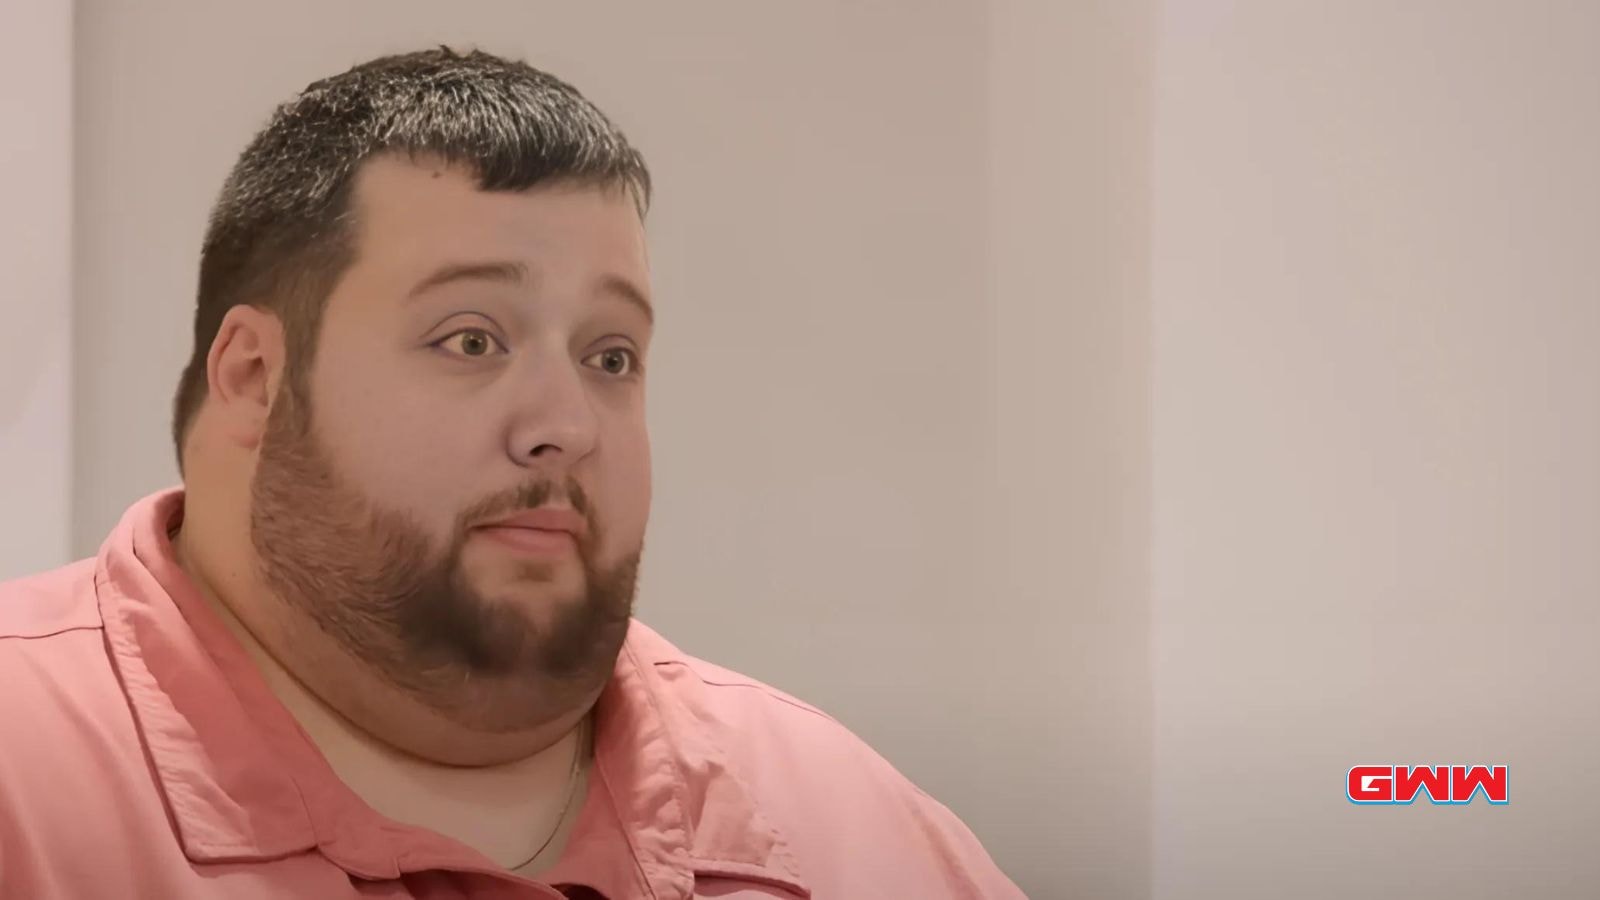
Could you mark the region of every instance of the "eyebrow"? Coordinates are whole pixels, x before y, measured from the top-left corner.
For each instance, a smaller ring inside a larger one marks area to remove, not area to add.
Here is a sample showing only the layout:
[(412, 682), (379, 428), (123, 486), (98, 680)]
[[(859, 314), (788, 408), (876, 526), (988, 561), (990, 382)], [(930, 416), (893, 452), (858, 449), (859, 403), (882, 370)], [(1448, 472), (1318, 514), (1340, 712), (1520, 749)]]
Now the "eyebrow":
[(620, 298), (638, 308), (643, 314), (648, 322), (653, 326), (655, 321), (653, 307), (642, 291), (629, 280), (620, 276), (608, 274), (601, 279), (601, 287), (604, 292)]
[[(407, 294), (408, 300), (446, 285), (466, 281), (484, 281), (493, 283), (519, 285), (529, 282), (528, 267), (522, 263), (513, 261), (492, 261), (486, 262), (445, 264), (416, 284)], [(653, 326), (654, 322), (653, 307), (641, 290), (628, 279), (614, 274), (607, 274), (601, 278), (600, 286), (603, 292), (619, 298), (637, 307)]]
[(527, 281), (528, 272), (526, 266), (517, 262), (482, 262), (478, 263), (457, 263), (444, 265), (422, 280), (409, 291), (407, 300), (445, 285), (462, 281), (486, 281), (510, 284), (519, 284)]

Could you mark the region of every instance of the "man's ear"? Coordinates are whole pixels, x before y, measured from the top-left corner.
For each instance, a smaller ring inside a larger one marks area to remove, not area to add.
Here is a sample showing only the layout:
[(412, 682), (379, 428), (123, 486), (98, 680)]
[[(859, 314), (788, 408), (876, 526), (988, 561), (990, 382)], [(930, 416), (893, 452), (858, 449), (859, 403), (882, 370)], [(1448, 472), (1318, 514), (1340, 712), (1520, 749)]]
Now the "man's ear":
[(221, 438), (243, 448), (254, 449), (260, 442), (283, 375), (286, 356), (282, 323), (274, 313), (246, 305), (237, 305), (227, 312), (206, 357), (209, 398)]

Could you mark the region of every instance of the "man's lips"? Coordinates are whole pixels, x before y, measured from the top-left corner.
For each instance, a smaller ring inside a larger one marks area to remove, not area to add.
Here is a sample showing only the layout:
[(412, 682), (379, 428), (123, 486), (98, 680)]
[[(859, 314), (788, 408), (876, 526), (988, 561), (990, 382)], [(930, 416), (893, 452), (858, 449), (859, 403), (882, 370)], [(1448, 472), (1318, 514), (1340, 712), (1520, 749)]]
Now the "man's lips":
[(521, 512), (477, 526), (474, 530), (510, 548), (534, 555), (561, 555), (575, 550), (580, 539), (586, 533), (586, 522), (582, 516), (570, 509), (548, 508)]

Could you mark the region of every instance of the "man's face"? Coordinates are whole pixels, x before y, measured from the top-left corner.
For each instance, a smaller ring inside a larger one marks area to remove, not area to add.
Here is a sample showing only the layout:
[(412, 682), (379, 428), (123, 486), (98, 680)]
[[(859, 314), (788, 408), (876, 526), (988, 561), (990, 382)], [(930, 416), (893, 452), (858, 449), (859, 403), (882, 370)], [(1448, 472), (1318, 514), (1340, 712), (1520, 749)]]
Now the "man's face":
[(355, 258), (328, 298), (307, 387), (308, 410), (281, 390), (273, 408), (252, 487), (252, 538), (270, 586), (389, 679), (461, 723), (496, 731), (531, 727), (598, 689), (609, 674), (625, 633), (649, 506), (650, 474), (642, 366), (652, 332), (644, 235), (638, 214), (626, 191), (567, 184), (543, 185), (522, 193), (480, 192), (466, 173), (382, 156), (366, 163), (355, 184)]

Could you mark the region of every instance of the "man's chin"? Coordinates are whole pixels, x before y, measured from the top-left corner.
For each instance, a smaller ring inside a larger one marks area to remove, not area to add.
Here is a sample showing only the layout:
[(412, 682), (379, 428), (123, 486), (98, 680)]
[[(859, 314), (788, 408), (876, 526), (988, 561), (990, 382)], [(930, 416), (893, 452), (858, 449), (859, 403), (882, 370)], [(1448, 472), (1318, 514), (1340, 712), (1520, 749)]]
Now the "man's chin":
[(495, 572), (471, 581), (476, 595), (492, 605), (519, 609), (539, 620), (544, 619), (539, 613), (569, 610), (586, 601), (588, 594), (587, 580), (582, 566), (575, 563), (556, 567), (542, 566), (536, 571), (518, 568), (508, 572)]

